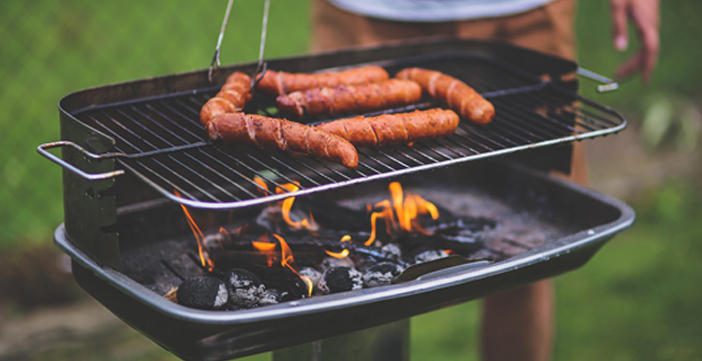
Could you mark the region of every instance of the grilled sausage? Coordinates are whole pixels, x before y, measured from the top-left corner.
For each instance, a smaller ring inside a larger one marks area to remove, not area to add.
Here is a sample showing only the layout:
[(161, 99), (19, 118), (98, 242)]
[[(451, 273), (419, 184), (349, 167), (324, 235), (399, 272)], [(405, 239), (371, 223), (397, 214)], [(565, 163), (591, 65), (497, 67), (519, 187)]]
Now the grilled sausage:
[(317, 128), (339, 136), (347, 140), (355, 146), (380, 146), (394, 144), (403, 144), (415, 141), (432, 139), (451, 134), (456, 130), (460, 119), (457, 114), (451, 110), (436, 108), (424, 111), (417, 110), (411, 113), (387, 114), (374, 117), (365, 117), (361, 116), (352, 118), (338, 120), (318, 125)]
[(277, 106), (282, 112), (300, 117), (304, 115), (325, 115), (329, 116), (343, 114), (367, 112), (412, 104), (420, 100), (422, 93), (422, 89), (416, 82), (408, 80), (391, 79), (378, 83), (373, 83), (358, 85), (342, 85), (335, 87), (316, 88), (304, 91), (294, 92), (287, 95), (282, 95), (277, 98)]
[(478, 124), (486, 124), (492, 121), (495, 113), (494, 106), (471, 87), (461, 81), (443, 73), (436, 71), (419, 68), (409, 68), (401, 71), (396, 75), (397, 78), (414, 80), (420, 84), (422, 88), (440, 103), (454, 110), (461, 116)]
[(340, 85), (362, 84), (383, 81), (389, 79), (388, 73), (381, 66), (366, 66), (337, 72), (327, 72), (311, 74), (297, 73), (278, 72), (270, 70), (266, 71), (263, 78), (255, 89), (269, 95), (281, 95), (293, 92), (315, 88), (330, 87), (334, 87)]
[(204, 105), (201, 110), (200, 117), (201, 122), (204, 126), (213, 118), (218, 115), (239, 111), (243, 109), (245, 105), (251, 98), (250, 90), (251, 82), (251, 78), (243, 72), (235, 72), (229, 76), (219, 92)]
[(358, 154), (354, 146), (342, 138), (312, 127), (283, 119), (272, 118), (259, 115), (251, 115), (238, 112), (219, 115), (212, 119), (206, 126), (209, 136), (213, 140), (221, 139), (225, 144), (232, 145), (242, 144), (247, 145), (253, 145), (262, 148), (278, 149), (289, 152), (316, 157), (322, 159), (340, 163), (349, 168), (356, 168), (358, 164)]

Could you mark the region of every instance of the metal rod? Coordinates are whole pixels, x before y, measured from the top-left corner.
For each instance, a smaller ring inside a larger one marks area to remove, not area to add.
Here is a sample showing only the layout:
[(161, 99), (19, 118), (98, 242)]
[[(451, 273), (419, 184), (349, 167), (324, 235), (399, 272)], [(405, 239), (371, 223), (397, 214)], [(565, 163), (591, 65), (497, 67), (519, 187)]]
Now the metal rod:
[(214, 82), (212, 76), (214, 71), (221, 65), (220, 60), (221, 46), (223, 39), (230, 12), (233, 4), (233, 0), (229, 0), (220, 32), (217, 43), (214, 55), (209, 68), (208, 75), (208, 79), (210, 83)]

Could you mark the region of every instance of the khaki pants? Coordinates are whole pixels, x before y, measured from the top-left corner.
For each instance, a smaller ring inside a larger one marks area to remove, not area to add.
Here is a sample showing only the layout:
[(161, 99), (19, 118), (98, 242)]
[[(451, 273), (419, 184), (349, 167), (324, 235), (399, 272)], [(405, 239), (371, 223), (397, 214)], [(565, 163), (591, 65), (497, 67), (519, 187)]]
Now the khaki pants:
[[(313, 33), (312, 50), (316, 51), (336, 49), (345, 47), (378, 45), (386, 42), (433, 36), (452, 36), (458, 38), (487, 39), (503, 41), (570, 59), (575, 58), (575, 42), (573, 27), (576, 4), (576, 0), (559, 0), (530, 11), (510, 16), (463, 21), (432, 23), (417, 23), (390, 21), (370, 18), (343, 11), (323, 0), (313, 0)], [(576, 143), (574, 147), (573, 162), (570, 179), (581, 184), (587, 184), (587, 170), (584, 151), (581, 143)]]

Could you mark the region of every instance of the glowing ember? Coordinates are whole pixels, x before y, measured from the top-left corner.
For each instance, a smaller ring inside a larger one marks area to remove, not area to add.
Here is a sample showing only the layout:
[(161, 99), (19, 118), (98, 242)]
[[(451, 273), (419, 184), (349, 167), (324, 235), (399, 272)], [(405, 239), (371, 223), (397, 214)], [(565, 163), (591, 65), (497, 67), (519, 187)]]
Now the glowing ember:
[[(209, 257), (208, 253), (203, 246), (203, 242), (204, 236), (202, 232), (194, 221), (187, 208), (182, 204), (180, 204), (186, 217), (186, 219), (196, 239), (198, 248), (198, 252), (202, 267), (207, 267), (208, 272), (214, 270), (214, 264)], [(180, 193), (176, 190), (174, 190), (174, 194), (178, 197), (181, 197)]]
[(349, 235), (344, 235), (340, 240), (340, 242), (350, 242), (351, 240), (351, 236)]
[(276, 234), (272, 235), (277, 239), (281, 246), (281, 265), (289, 269), (305, 282), (308, 288), (308, 296), (311, 296), (314, 286), (312, 280), (309, 278), (300, 274), (294, 267), (294, 259), (291, 250), (283, 238)]
[(349, 254), (350, 253), (348, 249), (345, 249), (341, 252), (337, 253), (326, 250), (325, 251), (328, 255), (335, 258), (340, 259), (346, 258)]

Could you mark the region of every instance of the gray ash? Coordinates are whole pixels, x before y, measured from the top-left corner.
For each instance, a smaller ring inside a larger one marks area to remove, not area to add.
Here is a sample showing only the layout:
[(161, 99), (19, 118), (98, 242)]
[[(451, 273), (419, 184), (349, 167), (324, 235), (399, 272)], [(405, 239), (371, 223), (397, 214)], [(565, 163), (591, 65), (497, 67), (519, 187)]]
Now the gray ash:
[(404, 269), (400, 265), (388, 262), (384, 262), (375, 265), (366, 270), (363, 275), (363, 282), (365, 288), (375, 287), (390, 284), (395, 277), (401, 274)]
[(251, 308), (257, 306), (262, 293), (264, 292), (266, 288), (260, 278), (253, 273), (247, 270), (239, 268), (235, 268), (227, 272), (224, 277), (229, 293), (229, 305), (234, 308)]
[(416, 264), (430, 261), (442, 258), (445, 258), (449, 256), (449, 254), (443, 250), (437, 249), (420, 248), (415, 250), (411, 254), (411, 263)]
[(281, 294), (275, 289), (265, 289), (260, 295), (258, 302), (258, 306), (263, 306), (277, 304), (281, 302), (282, 298)]
[(340, 259), (332, 257), (327, 257), (321, 262), (320, 268), (324, 271), (328, 270), (328, 269), (340, 267), (355, 268), (354, 262), (348, 258), (344, 258)]
[(223, 308), (227, 304), (228, 298), (228, 293), (226, 285), (220, 279), (212, 277), (195, 277), (187, 279), (180, 284), (177, 293), (177, 299), (179, 304), (195, 308), (202, 309), (214, 310)]

